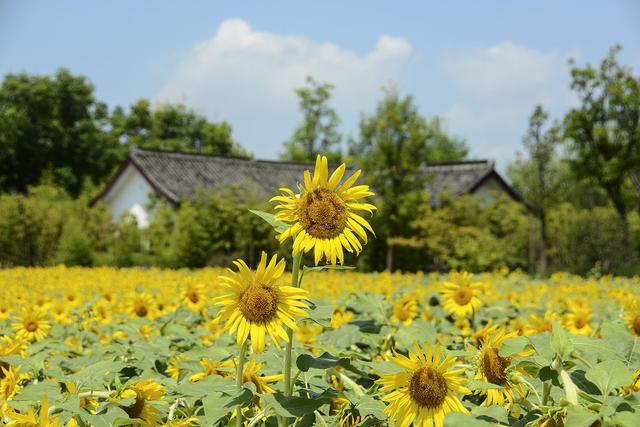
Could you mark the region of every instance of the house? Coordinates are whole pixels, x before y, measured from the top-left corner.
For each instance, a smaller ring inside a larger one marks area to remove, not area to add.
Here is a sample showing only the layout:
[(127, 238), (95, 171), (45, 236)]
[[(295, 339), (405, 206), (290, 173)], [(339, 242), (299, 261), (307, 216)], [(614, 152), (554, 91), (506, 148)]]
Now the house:
[[(302, 180), (304, 170), (309, 169), (311, 165), (290, 162), (244, 159), (222, 156), (143, 149), (133, 147), (125, 161), (103, 190), (91, 201), (92, 205), (99, 202), (105, 203), (117, 219), (126, 210), (134, 215), (142, 228), (149, 224), (148, 200), (151, 194), (177, 207), (183, 201), (193, 197), (199, 189), (221, 190), (232, 185), (249, 185), (264, 193), (266, 197), (275, 193), (279, 187), (285, 186), (293, 188)], [(488, 195), (494, 191), (503, 191), (515, 200), (521, 201), (520, 197), (495, 169), (492, 160), (468, 160), (464, 161), (427, 164), (426, 168), (432, 176), (426, 188), (432, 196), (433, 203), (437, 203), (443, 191), (448, 191), (455, 195), (469, 194)]]

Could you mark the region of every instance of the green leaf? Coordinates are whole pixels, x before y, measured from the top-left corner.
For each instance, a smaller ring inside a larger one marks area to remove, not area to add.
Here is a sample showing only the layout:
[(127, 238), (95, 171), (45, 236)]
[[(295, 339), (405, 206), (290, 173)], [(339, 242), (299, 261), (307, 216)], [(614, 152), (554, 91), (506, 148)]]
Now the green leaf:
[(350, 363), (349, 359), (336, 357), (327, 352), (325, 352), (317, 358), (308, 354), (304, 354), (299, 356), (296, 361), (296, 365), (300, 371), (307, 372), (310, 368), (321, 369), (326, 369), (334, 367), (338, 365), (343, 366), (349, 365)]
[(281, 233), (285, 231), (289, 228), (289, 225), (281, 221), (276, 220), (274, 215), (270, 213), (258, 210), (249, 209), (250, 212), (260, 217), (266, 222), (272, 226), (276, 233)]
[(554, 351), (563, 359), (569, 356), (569, 355), (573, 349), (573, 346), (570, 335), (568, 333), (559, 323), (554, 321), (553, 324), (551, 338), (551, 346)]
[(307, 319), (311, 320), (316, 323), (327, 328), (331, 326), (331, 320), (334, 310), (334, 306), (327, 304), (313, 304), (308, 316)]
[(494, 426), (494, 423), (479, 419), (473, 417), (473, 416), (465, 414), (458, 412), (449, 412), (445, 417), (445, 427), (487, 427)]
[(612, 419), (616, 426), (625, 427), (637, 427), (639, 414), (627, 411), (622, 412), (618, 412)]
[(356, 395), (350, 392), (347, 396), (350, 401), (358, 411), (360, 416), (365, 417), (370, 415), (381, 421), (387, 419), (387, 415), (384, 413), (385, 405), (382, 401), (374, 399), (374, 398), (368, 395)]
[(266, 393), (261, 396), (261, 401), (265, 407), (273, 409), (277, 414), (286, 417), (290, 417), (297, 418), (312, 413), (319, 408), (330, 401), (329, 396), (320, 395), (312, 399), (296, 396), (285, 397), (281, 393), (273, 394)]
[(631, 373), (621, 361), (615, 360), (611, 360), (599, 363), (591, 369), (587, 370), (585, 375), (586, 379), (596, 385), (604, 397), (608, 395), (617, 388), (629, 385), (632, 379)]
[(231, 412), (232, 409), (225, 406), (229, 396), (225, 396), (219, 393), (211, 393), (202, 399), (203, 406), (206, 425), (214, 425), (221, 419)]
[(487, 407), (483, 406), (477, 406), (472, 409), (471, 413), (478, 419), (479, 419), (496, 424), (501, 424), (508, 425), (509, 423), (506, 409), (500, 406), (496, 405), (492, 405)]
[(503, 388), (502, 386), (479, 380), (473, 379), (471, 379), (467, 384), (468, 388), (472, 390), (480, 390), (499, 389)]
[(507, 357), (517, 353), (520, 353), (528, 347), (533, 347), (528, 337), (524, 336), (518, 336), (504, 341), (499, 351), (499, 355), (503, 357)]
[(567, 412), (567, 416), (565, 421), (565, 425), (569, 427), (588, 427), (590, 426), (599, 419), (598, 415), (581, 406), (573, 405), (568, 407)]

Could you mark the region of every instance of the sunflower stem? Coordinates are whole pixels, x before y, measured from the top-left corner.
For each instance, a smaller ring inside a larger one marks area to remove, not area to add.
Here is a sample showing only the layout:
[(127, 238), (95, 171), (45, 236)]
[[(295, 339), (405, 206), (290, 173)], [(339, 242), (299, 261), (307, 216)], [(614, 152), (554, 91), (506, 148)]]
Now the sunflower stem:
[[(238, 393), (242, 390), (243, 382), (243, 371), (245, 360), (247, 345), (247, 341), (246, 339), (240, 348), (238, 356), (238, 362), (236, 368), (236, 390)], [(242, 404), (239, 404), (236, 408), (236, 427), (242, 427), (243, 423)]]
[[(286, 346), (284, 364), (284, 396), (290, 396), (293, 391), (293, 385), (291, 379), (292, 346), (293, 344), (293, 330), (287, 326), (288, 343), (287, 341)], [(302, 253), (298, 253), (293, 259), (291, 282), (291, 287), (299, 287), (301, 281), (299, 275), (302, 258)], [(288, 420), (285, 419), (285, 425), (288, 425)]]

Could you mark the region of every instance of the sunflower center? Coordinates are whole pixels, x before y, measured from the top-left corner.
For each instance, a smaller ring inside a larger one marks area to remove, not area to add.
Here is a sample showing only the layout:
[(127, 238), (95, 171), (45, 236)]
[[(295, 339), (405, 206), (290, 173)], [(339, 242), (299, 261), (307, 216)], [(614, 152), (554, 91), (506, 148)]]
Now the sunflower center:
[(244, 291), (241, 297), (239, 307), (245, 318), (254, 323), (266, 323), (274, 317), (277, 311), (278, 298), (275, 292), (272, 288), (258, 284), (254, 284)]
[(456, 291), (454, 295), (454, 299), (456, 303), (457, 304), (462, 306), (467, 304), (471, 301), (472, 297), (472, 292), (470, 288), (466, 287), (461, 287)]
[(342, 232), (346, 225), (348, 216), (348, 212), (345, 202), (335, 193), (327, 189), (317, 189), (303, 195), (299, 209), (299, 221), (305, 231), (314, 237), (325, 239), (337, 237)]
[(30, 332), (34, 332), (38, 329), (38, 325), (37, 322), (33, 321), (27, 321), (24, 326), (26, 330)]
[(633, 329), (635, 333), (635, 334), (640, 336), (640, 315), (638, 315), (634, 318), (633, 323)]
[(138, 317), (146, 317), (148, 313), (148, 310), (146, 306), (142, 305), (138, 305), (135, 309), (135, 312)]
[(577, 329), (581, 329), (585, 327), (586, 325), (586, 320), (583, 318), (580, 317), (575, 319), (574, 324)]
[(421, 406), (429, 408), (436, 408), (441, 405), (447, 395), (448, 391), (447, 382), (443, 375), (431, 367), (418, 369), (412, 376), (409, 385), (409, 393), (412, 399)]
[(142, 413), (145, 406), (145, 401), (144, 397), (139, 394), (141, 393), (136, 392), (135, 402), (133, 405), (126, 407), (121, 407), (127, 414), (131, 418), (138, 418)]
[(197, 293), (192, 291), (193, 292), (189, 292), (188, 297), (191, 302), (195, 304), (196, 303), (198, 303), (199, 299), (199, 297)]
[(499, 356), (497, 348), (490, 347), (483, 352), (482, 361), (482, 370), (489, 382), (498, 385), (504, 385), (507, 381), (506, 370), (512, 359)]

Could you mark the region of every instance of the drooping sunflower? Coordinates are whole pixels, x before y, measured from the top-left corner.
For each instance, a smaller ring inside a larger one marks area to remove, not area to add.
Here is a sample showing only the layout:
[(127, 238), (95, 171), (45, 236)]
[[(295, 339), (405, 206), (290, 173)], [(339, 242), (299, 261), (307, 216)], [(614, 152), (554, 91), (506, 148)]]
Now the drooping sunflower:
[(454, 369), (458, 359), (448, 354), (442, 360), (439, 345), (432, 351), (432, 347), (428, 342), (422, 350), (416, 343), (414, 352), (409, 352), (409, 358), (397, 353), (390, 358), (391, 362), (405, 369), (404, 373), (384, 374), (376, 382), (381, 385), (380, 391), (389, 393), (381, 399), (390, 404), (384, 409), (391, 419), (394, 419), (397, 427), (407, 427), (413, 422), (415, 427), (425, 427), (430, 426), (443, 427), (445, 415), (450, 412), (457, 412), (468, 413), (467, 409), (463, 407), (455, 393), (470, 394), (469, 390), (463, 384), (467, 381), (463, 375), (464, 369)]
[(532, 354), (533, 350), (527, 349), (507, 357), (503, 357), (498, 354), (504, 341), (518, 336), (517, 332), (506, 333), (504, 328), (493, 329), (490, 334), (486, 336), (480, 351), (477, 361), (477, 369), (478, 369), (475, 379), (477, 379), (500, 387), (481, 390), (477, 393), (486, 396), (486, 398), (482, 405), (489, 406), (494, 404), (503, 405), (506, 399), (509, 405), (513, 405), (517, 394), (521, 396), (525, 396), (525, 391), (522, 384), (514, 382), (510, 374), (512, 369), (511, 364), (513, 360), (519, 357), (525, 357)]
[(373, 213), (376, 207), (369, 203), (362, 203), (361, 199), (374, 195), (367, 185), (354, 185), (361, 173), (361, 169), (355, 172), (340, 185), (346, 169), (345, 163), (341, 165), (329, 177), (327, 156), (317, 156), (313, 177), (308, 169), (304, 173), (304, 185), (300, 185), (300, 195), (288, 188), (280, 188), (282, 195), (274, 197), (270, 201), (280, 202), (275, 208), (277, 212), (274, 219), (290, 224), (288, 228), (276, 237), (282, 243), (289, 237), (293, 238), (293, 255), (314, 250), (314, 261), (316, 265), (324, 258), (328, 264), (344, 263), (344, 250), (358, 254), (362, 249), (362, 242), (367, 243), (367, 230), (375, 235), (370, 223), (357, 212)]
[(231, 292), (217, 298), (216, 303), (222, 306), (219, 315), (220, 319), (224, 322), (224, 329), (232, 336), (235, 332), (238, 345), (242, 344), (250, 337), (253, 350), (259, 353), (265, 350), (265, 336), (267, 332), (276, 346), (280, 347), (280, 339), (288, 343), (288, 336), (283, 324), (295, 331), (297, 327), (295, 320), (296, 316), (305, 316), (308, 305), (302, 300), (307, 296), (307, 291), (295, 287), (278, 285), (277, 280), (282, 276), (286, 264), (284, 258), (277, 262), (277, 255), (273, 256), (267, 266), (267, 254), (263, 252), (258, 267), (254, 273), (242, 260), (233, 261), (239, 271), (228, 270), (228, 275), (219, 277), (222, 283)]
[(204, 370), (189, 377), (189, 381), (196, 382), (201, 380), (209, 376), (215, 375), (225, 377), (232, 375), (235, 364), (234, 360), (230, 359), (223, 361), (213, 361), (207, 358), (200, 359), (200, 364)]
[(254, 357), (249, 362), (244, 365), (243, 370), (243, 383), (251, 382), (255, 385), (257, 394), (270, 393), (275, 393), (275, 390), (268, 384), (279, 381), (283, 378), (283, 374), (269, 375), (267, 376), (259, 374), (264, 364), (258, 362)]
[(120, 398), (134, 398), (134, 403), (129, 406), (120, 406), (130, 418), (137, 418), (141, 420), (142, 427), (154, 427), (158, 425), (160, 420), (160, 410), (155, 406), (149, 402), (159, 401), (163, 399), (166, 394), (165, 388), (161, 385), (149, 379), (145, 379), (137, 382), (131, 387), (126, 389), (120, 394)]
[(452, 281), (443, 283), (445, 288), (442, 292), (445, 301), (442, 307), (455, 317), (465, 317), (473, 314), (479, 307), (481, 303), (479, 296), (481, 293), (481, 287), (480, 283), (471, 281), (472, 274), (465, 272), (460, 273), (454, 272), (450, 274)]
[(39, 341), (45, 338), (51, 326), (44, 312), (34, 308), (26, 308), (21, 311), (20, 315), (16, 320), (16, 322), (12, 324), (12, 328), (16, 333), (15, 337), (19, 340), (33, 341), (35, 340)]

